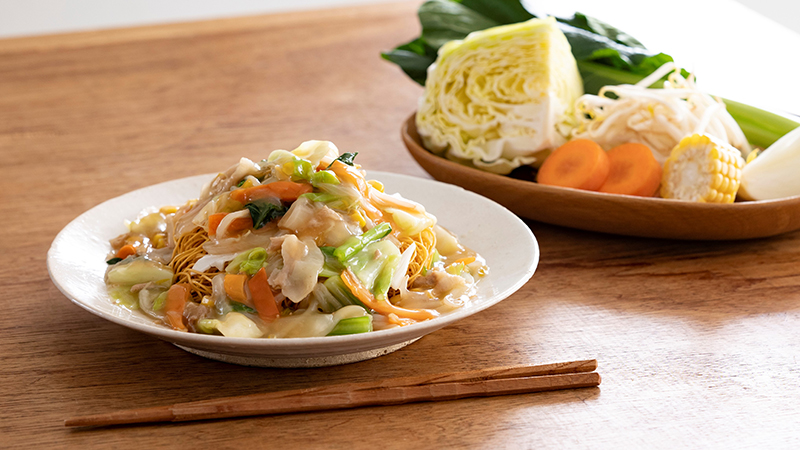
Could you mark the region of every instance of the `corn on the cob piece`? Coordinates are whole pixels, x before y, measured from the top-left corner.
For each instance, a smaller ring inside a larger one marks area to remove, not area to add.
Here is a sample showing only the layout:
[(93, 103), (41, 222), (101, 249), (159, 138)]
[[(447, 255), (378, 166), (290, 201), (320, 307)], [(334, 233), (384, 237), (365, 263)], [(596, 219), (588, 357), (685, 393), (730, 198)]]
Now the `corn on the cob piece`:
[(740, 151), (717, 139), (706, 135), (694, 134), (682, 139), (672, 151), (664, 166), (661, 189), (661, 197), (691, 201), (713, 203), (733, 203), (739, 188), (744, 164)]

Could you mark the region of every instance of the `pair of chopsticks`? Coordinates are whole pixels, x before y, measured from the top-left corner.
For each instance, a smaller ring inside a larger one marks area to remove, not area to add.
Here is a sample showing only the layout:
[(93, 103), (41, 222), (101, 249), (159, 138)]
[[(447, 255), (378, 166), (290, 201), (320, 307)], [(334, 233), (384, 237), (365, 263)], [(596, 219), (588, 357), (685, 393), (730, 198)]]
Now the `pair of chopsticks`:
[(66, 427), (85, 427), (145, 423), (189, 421), (354, 408), (366, 406), (393, 405), (427, 401), (443, 401), (465, 398), (517, 394), (598, 386), (601, 381), (600, 375), (594, 371), (597, 367), (596, 359), (541, 365), (483, 369), (475, 371), (406, 377), (360, 383), (351, 383), (182, 403), (164, 406), (125, 410), (109, 413), (76, 417), (65, 420)]

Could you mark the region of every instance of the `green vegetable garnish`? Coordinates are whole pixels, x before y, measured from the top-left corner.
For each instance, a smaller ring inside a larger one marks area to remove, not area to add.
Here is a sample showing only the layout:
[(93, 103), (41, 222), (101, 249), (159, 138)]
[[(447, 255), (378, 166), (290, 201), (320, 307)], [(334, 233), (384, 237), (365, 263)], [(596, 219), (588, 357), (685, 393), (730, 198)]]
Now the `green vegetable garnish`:
[(157, 296), (153, 303), (152, 308), (153, 311), (159, 311), (163, 309), (166, 303), (168, 293), (166, 290)]
[(248, 251), (236, 255), (230, 262), (225, 269), (227, 273), (233, 274), (244, 273), (250, 276), (252, 276), (262, 268), (267, 256), (266, 248), (256, 247)]
[(244, 205), (250, 212), (251, 217), (253, 220), (254, 229), (259, 229), (271, 221), (286, 214), (288, 207), (278, 205), (265, 201), (257, 201)]
[(248, 306), (242, 303), (236, 302), (231, 301), (230, 303), (233, 310), (237, 312), (244, 313), (257, 314), (257, 311), (255, 309)]
[(329, 336), (354, 334), (363, 333), (372, 331), (372, 321), (370, 316), (366, 315), (367, 316), (353, 317), (340, 320), (328, 335)]
[(107, 264), (109, 265), (113, 265), (123, 260), (123, 259), (118, 257), (114, 257), (106, 261)]
[(320, 184), (325, 184), (323, 183), (332, 184), (340, 184), (340, 181), (332, 171), (326, 170), (322, 170), (312, 174), (310, 179), (312, 186), (316, 187)]
[(287, 164), (292, 168), (291, 175), (292, 181), (305, 181), (310, 180), (314, 172), (313, 168), (310, 162), (304, 159), (296, 158)]
[(196, 328), (199, 331), (206, 334), (213, 334), (216, 330), (216, 326), (218, 321), (214, 319), (201, 319), (197, 321)]
[(369, 244), (377, 241), (389, 234), (392, 230), (391, 226), (387, 223), (384, 222), (376, 226), (359, 236), (353, 236), (347, 239), (344, 244), (338, 247), (334, 251), (334, 255), (339, 261), (344, 262)]
[(329, 278), (323, 283), (326, 288), (336, 299), (342, 306), (351, 305), (356, 305), (361, 306), (367, 309), (350, 291), (344, 283), (341, 276), (337, 275)]
[(126, 309), (133, 310), (139, 309), (138, 295), (131, 292), (130, 286), (117, 286), (109, 289), (109, 294), (115, 301), (115, 303), (126, 308)]
[(316, 202), (325, 202), (325, 203), (334, 201), (339, 199), (342, 197), (331, 194), (323, 193), (307, 193), (300, 196), (301, 197), (306, 198), (311, 201)]
[(327, 278), (339, 275), (344, 269), (344, 267), (338, 259), (334, 255), (335, 247), (320, 247), (321, 250), (325, 259), (322, 270), (319, 274), (320, 277)]
[(377, 300), (386, 300), (389, 288), (401, 257), (398, 253), (395, 255), (389, 255), (386, 260), (380, 272), (376, 278), (374, 283), (372, 292)]
[(357, 156), (358, 152), (353, 153), (347, 152), (345, 152), (337, 158), (327, 166), (326, 170), (330, 168), (333, 164), (335, 161), (339, 161), (345, 164), (352, 166), (354, 166), (354, 158)]

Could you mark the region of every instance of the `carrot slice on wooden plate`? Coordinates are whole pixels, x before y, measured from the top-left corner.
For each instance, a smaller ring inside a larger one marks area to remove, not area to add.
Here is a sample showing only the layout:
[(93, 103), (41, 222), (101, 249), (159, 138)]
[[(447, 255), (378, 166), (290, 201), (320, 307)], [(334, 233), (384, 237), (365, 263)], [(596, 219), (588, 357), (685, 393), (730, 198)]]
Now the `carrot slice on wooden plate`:
[(600, 188), (608, 176), (610, 165), (606, 153), (599, 145), (592, 141), (584, 139), (577, 139), (568, 142), (555, 150), (545, 160), (538, 173), (537, 180), (540, 184), (588, 190), (596, 190)]
[(662, 176), (662, 167), (655, 158), (648, 146), (638, 143), (626, 143), (613, 148), (607, 154), (610, 164), (609, 174), (604, 183), (599, 189), (600, 192), (650, 197), (656, 193), (660, 184)]

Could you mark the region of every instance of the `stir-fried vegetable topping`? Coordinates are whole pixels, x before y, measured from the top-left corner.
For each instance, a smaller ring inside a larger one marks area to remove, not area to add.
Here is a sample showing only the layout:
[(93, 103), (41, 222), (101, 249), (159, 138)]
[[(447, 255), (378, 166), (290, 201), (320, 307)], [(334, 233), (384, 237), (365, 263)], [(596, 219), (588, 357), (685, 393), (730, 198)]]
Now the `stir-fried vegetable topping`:
[[(130, 232), (112, 241), (113, 248), (107, 272), (110, 293), (119, 305), (141, 311), (176, 330), (236, 337), (292, 337), (331, 336), (369, 332), (430, 319), (461, 306), (474, 292), (475, 277), (486, 270), (480, 257), (458, 244), (453, 236), (442, 238), (442, 257), (437, 249), (437, 236), (441, 234), (434, 218), (415, 202), (384, 193), (382, 183), (368, 182), (354, 161), (355, 153), (339, 156), (335, 146), (325, 141), (307, 141), (292, 152), (277, 150), (258, 164), (246, 159), (215, 178), (204, 189), (200, 198), (176, 209), (159, 211), (155, 216), (143, 215)], [(463, 281), (454, 284), (450, 279), (421, 278), (441, 272)], [(474, 266), (448, 264), (464, 257), (477, 261)], [(163, 246), (150, 244), (160, 236), (166, 240)], [(424, 296), (424, 306), (410, 305)]]

